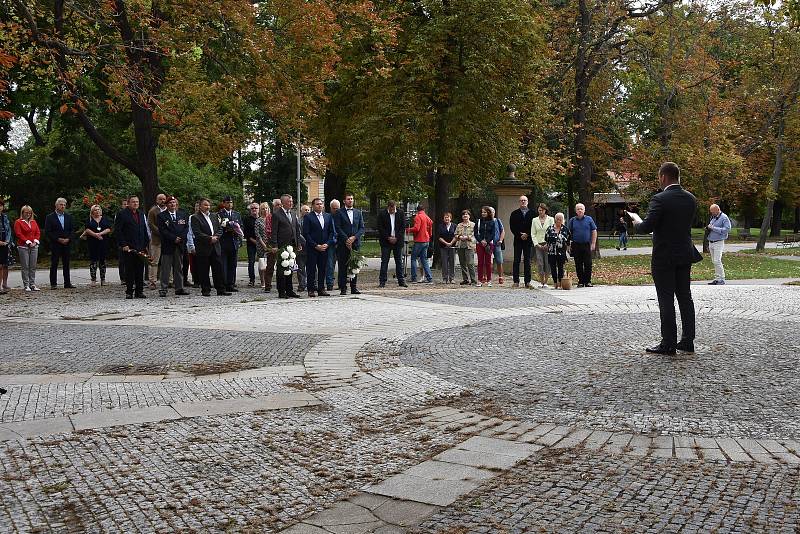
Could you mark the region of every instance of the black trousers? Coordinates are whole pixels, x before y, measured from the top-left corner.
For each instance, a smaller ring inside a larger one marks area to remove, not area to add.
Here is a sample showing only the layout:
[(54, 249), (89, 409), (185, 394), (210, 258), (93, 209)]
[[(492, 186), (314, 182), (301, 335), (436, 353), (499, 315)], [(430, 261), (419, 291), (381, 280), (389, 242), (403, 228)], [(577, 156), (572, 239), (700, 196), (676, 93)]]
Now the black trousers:
[(564, 267), (566, 258), (562, 256), (552, 255), (548, 255), (548, 260), (550, 269), (554, 284), (559, 283), (564, 277)]
[(326, 286), (326, 278), (328, 258), (328, 251), (319, 251), (312, 247), (307, 250), (306, 267), (306, 284), (308, 291), (324, 291)]
[(519, 283), (520, 267), (520, 260), (524, 261), (524, 281), (526, 285), (531, 281), (531, 259), (532, 243), (530, 239), (526, 240), (517, 240), (515, 237), (514, 244), (514, 257), (512, 271), (513, 283)]
[[(347, 279), (348, 267), (347, 265), (350, 257), (351, 250), (345, 245), (337, 245), (338, 270), (338, 286), (340, 290), (346, 289), (348, 281)], [(357, 288), (357, 275), (350, 281), (350, 288)]]
[(257, 255), (257, 249), (256, 245), (248, 241), (247, 245), (248, 263), (248, 274), (250, 283), (255, 283), (255, 264), (258, 260)]
[(120, 251), (121, 257), (121, 264), (124, 264), (126, 290), (126, 294), (130, 295), (143, 293), (144, 285), (145, 260), (136, 251), (126, 252)]
[(677, 342), (677, 330), (674, 300), (677, 298), (681, 318), (682, 330), (681, 340), (694, 341), (696, 332), (695, 311), (690, 285), (691, 264), (664, 268), (651, 268), (652, 274), (656, 290), (660, 313), (662, 344), (673, 348)]
[(124, 284), (126, 283), (126, 269), (127, 265), (126, 256), (127, 253), (124, 252), (120, 249), (118, 249), (118, 268), (120, 281)]
[(227, 248), (223, 245), (222, 250), (222, 254), (221, 261), (224, 284), (225, 288), (229, 289), (235, 286), (238, 254), (238, 250), (235, 248)]
[(279, 296), (290, 295), (295, 292), (294, 291), (291, 273), (289, 276), (283, 274), (284, 268), (280, 266), (280, 262), (276, 262), (276, 285), (278, 292)]
[(63, 279), (65, 286), (71, 285), (70, 278), (70, 248), (69, 244), (63, 245), (54, 240), (51, 245), (50, 285), (53, 286), (57, 285), (57, 274), (60, 260), (63, 267)]
[(404, 281), (404, 272), (402, 259), (403, 243), (399, 238), (397, 243), (393, 245), (386, 245), (381, 242), (381, 264), (379, 278), (379, 283), (382, 285), (386, 283), (388, 274), (388, 265), (391, 254), (394, 254), (396, 274), (398, 283)]
[(225, 288), (223, 269), (220, 256), (212, 249), (211, 254), (207, 256), (196, 255), (194, 260), (195, 266), (194, 276), (196, 276), (197, 280), (200, 284), (202, 293), (206, 294), (210, 293), (211, 287), (211, 280), (209, 276), (209, 267), (213, 277), (213, 285), (218, 293), (224, 292)]
[(575, 269), (579, 284), (586, 284), (591, 282), (592, 274), (592, 253), (590, 243), (578, 243), (572, 242), (572, 253), (575, 263)]

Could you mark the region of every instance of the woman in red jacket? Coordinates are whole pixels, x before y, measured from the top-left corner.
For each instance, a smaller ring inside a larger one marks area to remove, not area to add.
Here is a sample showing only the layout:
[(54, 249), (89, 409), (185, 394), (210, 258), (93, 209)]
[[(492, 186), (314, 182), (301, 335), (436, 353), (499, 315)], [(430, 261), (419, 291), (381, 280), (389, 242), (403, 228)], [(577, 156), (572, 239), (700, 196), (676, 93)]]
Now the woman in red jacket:
[(34, 218), (34, 214), (32, 208), (28, 205), (24, 205), (20, 211), (20, 218), (14, 223), (14, 232), (16, 237), (20, 260), (23, 283), (25, 291), (39, 291), (39, 289), (35, 284), (35, 279), (38, 255), (38, 250), (41, 234), (38, 224)]

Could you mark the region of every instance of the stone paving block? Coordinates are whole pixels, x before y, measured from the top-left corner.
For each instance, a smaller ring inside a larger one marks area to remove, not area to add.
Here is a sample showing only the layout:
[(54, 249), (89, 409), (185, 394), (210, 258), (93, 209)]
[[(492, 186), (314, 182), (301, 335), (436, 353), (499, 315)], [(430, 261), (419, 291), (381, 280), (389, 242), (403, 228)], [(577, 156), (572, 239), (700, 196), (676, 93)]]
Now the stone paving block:
[(475, 436), (455, 446), (456, 449), (489, 454), (500, 454), (517, 458), (521, 461), (542, 448), (535, 445), (511, 442), (494, 438), (490, 438), (478, 436)]
[(439, 506), (448, 506), (454, 502), (463, 495), (477, 488), (480, 482), (475, 481), (428, 480), (403, 474), (398, 474), (378, 484), (365, 487), (362, 491), (396, 498)]
[(623, 452), (630, 442), (633, 437), (633, 434), (623, 433), (613, 434), (608, 440), (602, 449), (605, 452), (612, 454), (619, 454)]
[(493, 437), (497, 437), (501, 439), (506, 439), (505, 436), (510, 434), (507, 432), (518, 424), (516, 421), (504, 421), (502, 423), (492, 427), (484, 429), (480, 433), (481, 436)]
[(720, 449), (720, 446), (714, 438), (702, 437), (694, 437), (693, 439), (697, 447), (704, 449)]
[(373, 514), (379, 519), (392, 526), (407, 527), (412, 527), (421, 523), (440, 509), (440, 507), (418, 502), (391, 499), (391, 500), (373, 510)]
[(540, 437), (536, 439), (536, 443), (538, 443), (548, 447), (555, 445), (559, 441), (565, 437), (569, 432), (569, 427), (561, 426), (557, 426), (551, 430), (547, 433)]
[(0, 424), (0, 441), (7, 441), (22, 438), (29, 438), (39, 436), (70, 432), (75, 429), (69, 417), (58, 417), (56, 418), (38, 419), (26, 421)]
[(391, 500), (389, 497), (376, 495), (362, 492), (350, 498), (349, 502), (365, 508), (369, 510), (372, 510)]
[(322, 529), (322, 528), (304, 523), (299, 523), (281, 531), (282, 533), (289, 534), (330, 534), (329, 531)]
[(169, 406), (154, 406), (156, 407), (111, 410), (72, 415), (69, 417), (75, 429), (80, 430), (95, 429), (115, 426), (156, 422), (178, 419), (182, 417), (176, 410)]
[(612, 433), (607, 431), (600, 431), (598, 430), (591, 433), (584, 442), (583, 445), (586, 449), (591, 450), (600, 450), (603, 446), (609, 439), (612, 435)]
[(675, 447), (675, 457), (680, 459), (693, 460), (698, 459), (698, 455), (695, 449), (691, 448), (679, 447)]
[(568, 435), (553, 446), (554, 449), (565, 448), (569, 448), (577, 446), (580, 444), (592, 434), (592, 430), (580, 429), (575, 431)]
[(777, 460), (768, 453), (764, 452), (765, 453), (750, 453), (750, 455), (754, 461), (761, 463), (765, 463), (772, 464), (777, 463)]
[(307, 392), (297, 392), (295, 393), (283, 393), (255, 398), (238, 398), (208, 401), (177, 403), (171, 405), (178, 414), (183, 417), (192, 417), (229, 414), (301, 407), (323, 404), (320, 400)]
[(703, 448), (698, 450), (700, 459), (708, 461), (722, 461), (727, 462), (727, 458), (720, 449)]
[(556, 425), (548, 424), (542, 424), (533, 427), (527, 431), (521, 434), (516, 440), (531, 443), (535, 441), (552, 430), (556, 427)]
[(489, 418), (467, 427), (463, 428), (458, 432), (463, 433), (477, 433), (485, 429), (493, 427), (503, 422), (501, 419), (495, 418)]
[(757, 440), (758, 444), (766, 450), (771, 453), (783, 453), (788, 452), (786, 448), (775, 440), (771, 439), (761, 439)]
[(472, 466), (429, 460), (410, 468), (403, 472), (404, 474), (432, 480), (485, 480), (494, 477), (497, 473), (490, 471), (476, 468)]
[(741, 446), (732, 438), (718, 438), (717, 442), (724, 453), (731, 461), (738, 462), (747, 462), (752, 461)]
[(690, 448), (690, 449), (695, 447), (695, 442), (693, 437), (689, 436), (674, 436), (674, 444), (676, 448)]
[(47, 384), (56, 383), (84, 383), (92, 377), (94, 373), (72, 373), (68, 374), (16, 374), (0, 375), (0, 383), (7, 385)]
[(637, 435), (639, 436), (633, 436), (628, 446), (630, 450), (625, 452), (629, 454), (636, 456), (646, 456), (648, 451), (652, 445), (652, 438), (645, 436)]
[(653, 446), (656, 448), (672, 450), (674, 441), (672, 436), (658, 436), (653, 439)]
[(789, 451), (797, 455), (800, 455), (800, 442), (793, 440), (781, 440), (782, 445), (786, 447)]
[(505, 455), (461, 450), (455, 449), (449, 449), (432, 458), (439, 461), (465, 465), (485, 469), (495, 469), (500, 470), (507, 469), (516, 464), (519, 460), (515, 457)]
[(746, 452), (752, 455), (757, 454), (763, 454), (767, 452), (756, 440), (741, 438), (737, 438), (736, 441)]
[(383, 524), (368, 509), (346, 501), (336, 502), (332, 507), (303, 520), (306, 523), (323, 528), (332, 532), (338, 530), (336, 527), (349, 527), (345, 532), (349, 532), (354, 534), (362, 532), (368, 532), (373, 528), (379, 527)]
[(672, 458), (673, 454), (672, 449), (658, 448), (650, 449), (650, 456), (664, 458)]
[(772, 455), (781, 462), (791, 465), (800, 465), (800, 457), (788, 452), (773, 452)]

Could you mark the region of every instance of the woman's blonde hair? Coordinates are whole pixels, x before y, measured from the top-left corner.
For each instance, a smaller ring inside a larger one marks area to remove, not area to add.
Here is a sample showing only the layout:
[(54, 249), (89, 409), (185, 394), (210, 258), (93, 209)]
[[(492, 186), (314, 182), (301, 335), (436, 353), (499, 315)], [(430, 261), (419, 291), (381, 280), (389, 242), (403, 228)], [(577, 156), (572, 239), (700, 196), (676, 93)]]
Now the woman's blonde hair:
[(101, 205), (95, 204), (90, 207), (90, 216), (96, 210), (100, 210), (102, 213), (102, 207), (100, 206)]
[(261, 202), (259, 206), (259, 216), (265, 216), (270, 213), (270, 204), (267, 202)]
[(32, 207), (29, 205), (23, 205), (20, 209), (20, 217), (21, 217), (25, 218), (23, 216), (26, 210), (31, 212), (31, 218), (32, 220), (35, 216), (35, 212), (34, 214)]

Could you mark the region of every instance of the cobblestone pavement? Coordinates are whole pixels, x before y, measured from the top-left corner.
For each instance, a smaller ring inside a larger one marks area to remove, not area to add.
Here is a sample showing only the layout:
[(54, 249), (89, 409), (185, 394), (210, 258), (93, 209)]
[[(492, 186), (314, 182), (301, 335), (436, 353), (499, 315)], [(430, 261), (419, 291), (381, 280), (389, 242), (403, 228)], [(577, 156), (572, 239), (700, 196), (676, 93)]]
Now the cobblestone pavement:
[[(198, 296), (127, 301), (119, 299), (120, 287), (11, 296), (3, 305), (5, 337), (0, 343), (0, 382), (11, 391), (0, 399), (0, 525), (17, 532), (281, 531), (321, 533), (377, 532), (670, 531), (797, 531), (800, 526), (800, 381), (796, 356), (800, 350), (800, 287), (693, 287), (698, 311), (698, 353), (670, 358), (646, 356), (642, 348), (657, 340), (658, 320), (653, 287), (601, 287), (567, 292), (427, 286), (377, 291), (364, 282), (365, 295), (284, 301), (247, 287), (234, 297), (204, 299)], [(301, 394), (312, 400), (276, 408), (248, 408), (271, 396)], [(68, 416), (88, 421), (75, 432), (47, 428)], [(179, 405), (181, 413), (160, 417), (160, 409)], [(222, 403), (225, 415), (207, 415)], [(105, 422), (91, 426), (95, 414)]]
[(0, 338), (0, 352), (6, 355), (0, 362), (0, 374), (34, 374), (95, 372), (111, 374), (164, 374), (170, 371), (204, 374), (268, 366), (302, 364), (304, 352), (326, 336), (312, 335), (239, 332), (199, 329), (188, 332), (184, 329), (122, 326), (112, 323), (79, 325), (65, 324), (10, 323), (5, 326), (6, 335)]

